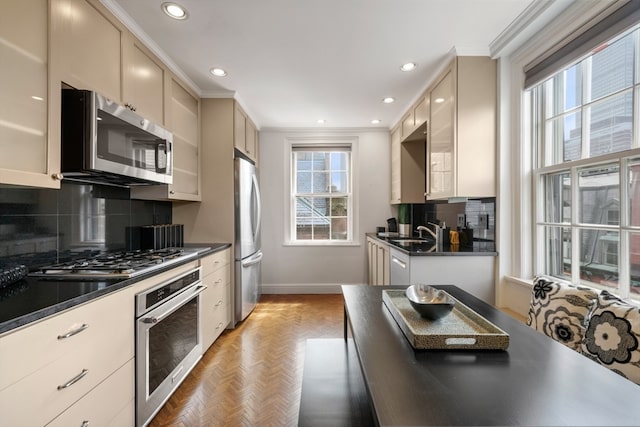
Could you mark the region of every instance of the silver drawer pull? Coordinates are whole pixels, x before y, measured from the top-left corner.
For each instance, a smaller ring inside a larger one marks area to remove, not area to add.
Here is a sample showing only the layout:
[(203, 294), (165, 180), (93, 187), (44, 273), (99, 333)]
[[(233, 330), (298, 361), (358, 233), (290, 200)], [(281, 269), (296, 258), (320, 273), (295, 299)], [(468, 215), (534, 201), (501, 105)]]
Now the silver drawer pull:
[(223, 323), (221, 322), (216, 326), (216, 330), (221, 328), (223, 325)]
[(88, 369), (83, 369), (80, 374), (70, 380), (66, 383), (62, 385), (57, 386), (57, 390), (62, 390), (67, 388), (71, 386), (83, 378), (88, 373)]
[(217, 280), (213, 283), (218, 284), (222, 282), (222, 279), (219, 279)]
[(90, 425), (90, 424), (88, 420), (84, 420), (81, 425), (81, 427), (89, 427)]
[(80, 327), (67, 333), (63, 335), (58, 335), (57, 339), (60, 340), (64, 339), (69, 338), (83, 331), (89, 327), (89, 325), (87, 324), (82, 324)]
[(221, 300), (219, 300), (216, 304), (215, 306), (217, 307), (223, 304), (223, 301)]

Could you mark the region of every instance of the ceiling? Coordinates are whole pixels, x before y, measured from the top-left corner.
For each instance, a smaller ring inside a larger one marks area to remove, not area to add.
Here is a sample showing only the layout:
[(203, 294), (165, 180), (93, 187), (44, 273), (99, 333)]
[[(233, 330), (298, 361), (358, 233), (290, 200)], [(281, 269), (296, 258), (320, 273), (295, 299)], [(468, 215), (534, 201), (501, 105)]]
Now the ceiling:
[[(316, 128), (375, 127), (390, 128), (437, 74), (454, 51), (459, 55), (488, 55), (490, 44), (531, 4), (533, 0), (175, 0), (187, 9), (189, 15), (187, 20), (173, 20), (163, 13), (161, 6), (164, 0), (101, 0), (181, 76), (187, 80), (202, 97), (236, 97), (260, 128)], [(223, 67), (229, 74), (225, 77), (213, 77), (209, 71), (212, 67)], [(398, 68), (407, 61), (419, 64), (413, 72), (403, 72)], [(389, 96), (397, 100), (391, 104), (383, 104), (382, 99)], [(319, 118), (327, 121), (322, 126), (316, 122)], [(373, 119), (381, 120), (380, 124), (371, 125)]]

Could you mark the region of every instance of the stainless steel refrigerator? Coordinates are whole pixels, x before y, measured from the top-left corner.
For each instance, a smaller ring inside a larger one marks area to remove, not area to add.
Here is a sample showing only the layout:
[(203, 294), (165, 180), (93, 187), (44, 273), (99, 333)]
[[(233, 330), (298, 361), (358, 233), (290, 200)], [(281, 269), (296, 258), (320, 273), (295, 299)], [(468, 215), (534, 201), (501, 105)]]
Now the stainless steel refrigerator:
[(235, 160), (235, 222), (236, 226), (235, 233), (235, 322), (242, 321), (249, 315), (256, 305), (261, 293), (260, 288), (261, 261), (262, 259), (260, 229), (261, 214), (259, 185), (254, 164), (250, 160), (237, 156)]

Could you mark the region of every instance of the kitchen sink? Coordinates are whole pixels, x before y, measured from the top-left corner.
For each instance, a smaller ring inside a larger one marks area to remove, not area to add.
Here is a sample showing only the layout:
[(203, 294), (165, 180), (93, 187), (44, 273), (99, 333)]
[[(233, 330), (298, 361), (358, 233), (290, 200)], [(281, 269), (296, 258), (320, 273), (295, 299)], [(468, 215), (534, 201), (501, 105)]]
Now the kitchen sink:
[(402, 238), (398, 239), (392, 239), (391, 241), (400, 245), (421, 244), (425, 244), (434, 245), (435, 241), (430, 239), (410, 238)]

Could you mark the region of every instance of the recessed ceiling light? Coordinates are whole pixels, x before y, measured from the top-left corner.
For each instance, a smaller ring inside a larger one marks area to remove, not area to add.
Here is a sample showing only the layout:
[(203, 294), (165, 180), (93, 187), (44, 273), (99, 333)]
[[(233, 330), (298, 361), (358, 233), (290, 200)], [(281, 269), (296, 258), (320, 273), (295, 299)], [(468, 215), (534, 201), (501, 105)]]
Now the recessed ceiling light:
[(322, 119), (318, 119), (317, 122), (319, 124), (325, 124), (326, 122), (326, 120)]
[(176, 3), (170, 2), (166, 2), (161, 5), (164, 12), (170, 17), (174, 19), (181, 20), (187, 19), (188, 15), (186, 9), (182, 6)]
[(404, 64), (400, 67), (401, 71), (409, 71), (414, 70), (417, 66), (417, 64), (413, 62), (409, 62)]
[(215, 67), (210, 69), (210, 73), (215, 76), (220, 77), (222, 77), (227, 76), (227, 72), (223, 69), (221, 68)]
[(382, 102), (387, 104), (392, 103), (395, 101), (395, 98), (391, 97), (386, 97), (382, 99)]
[(437, 98), (433, 101), (436, 103), (441, 103), (445, 101), (444, 98)]
[(378, 119), (375, 119), (371, 120), (371, 123), (374, 124), (380, 124), (381, 122), (382, 121)]

